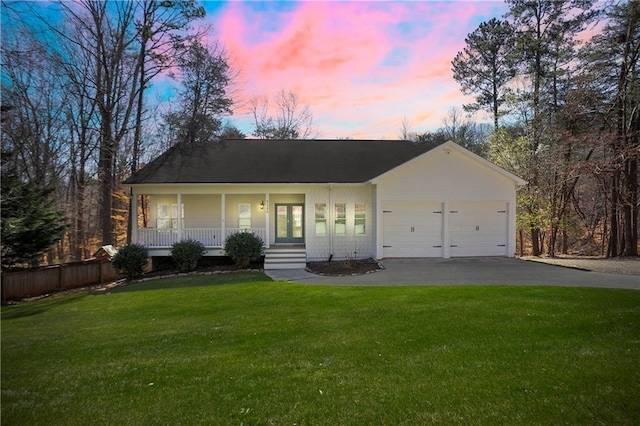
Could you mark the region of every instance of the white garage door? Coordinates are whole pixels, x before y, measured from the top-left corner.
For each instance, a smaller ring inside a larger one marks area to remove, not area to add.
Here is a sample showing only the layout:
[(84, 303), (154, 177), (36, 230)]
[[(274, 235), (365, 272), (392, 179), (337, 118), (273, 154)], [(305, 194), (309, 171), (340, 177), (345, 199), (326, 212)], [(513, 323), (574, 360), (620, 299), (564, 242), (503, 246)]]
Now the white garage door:
[(384, 202), (383, 207), (383, 247), (384, 257), (442, 257), (442, 231), (443, 215), (441, 203), (425, 202)]
[(507, 229), (508, 223), (507, 204), (503, 202), (452, 202), (449, 207), (450, 253), (451, 257), (474, 256), (507, 256)]

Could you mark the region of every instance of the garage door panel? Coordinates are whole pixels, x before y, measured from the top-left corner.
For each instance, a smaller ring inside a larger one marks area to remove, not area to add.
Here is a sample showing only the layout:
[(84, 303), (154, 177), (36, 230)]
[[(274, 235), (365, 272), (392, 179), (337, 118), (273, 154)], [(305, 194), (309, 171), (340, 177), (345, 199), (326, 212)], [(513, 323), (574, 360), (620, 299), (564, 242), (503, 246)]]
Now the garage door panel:
[(507, 256), (508, 226), (507, 202), (497, 201), (487, 202), (451, 202), (446, 212), (442, 212), (442, 204), (435, 202), (383, 202), (383, 257), (441, 257), (443, 253), (443, 234), (444, 214), (448, 216), (448, 247), (450, 256), (456, 257), (473, 256)]
[(384, 257), (441, 257), (442, 235), (442, 212), (440, 203), (387, 202), (383, 204), (383, 243)]
[(450, 231), (450, 256), (500, 256), (507, 255), (507, 240), (508, 236), (507, 227), (507, 206), (505, 202), (457, 202), (450, 205), (449, 227)]

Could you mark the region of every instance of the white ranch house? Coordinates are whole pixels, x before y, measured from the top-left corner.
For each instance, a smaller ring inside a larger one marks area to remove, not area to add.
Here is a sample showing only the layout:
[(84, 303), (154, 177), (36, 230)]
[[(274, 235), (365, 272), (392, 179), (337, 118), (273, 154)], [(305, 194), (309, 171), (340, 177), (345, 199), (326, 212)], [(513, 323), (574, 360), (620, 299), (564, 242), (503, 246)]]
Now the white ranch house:
[(305, 261), (353, 258), (495, 256), (514, 256), (516, 236), (515, 227), (516, 187), (526, 182), (452, 142), (433, 147), (402, 141), (311, 140), (272, 141), (268, 140), (228, 140), (202, 147), (175, 146), (124, 181), (133, 188), (134, 211), (138, 211), (138, 226), (133, 228), (132, 241), (146, 246), (151, 256), (168, 256), (171, 244), (182, 239), (191, 238), (201, 241), (207, 249), (206, 256), (222, 256), (225, 238), (235, 232), (253, 232), (263, 239), (265, 247), (265, 269), (304, 267)]

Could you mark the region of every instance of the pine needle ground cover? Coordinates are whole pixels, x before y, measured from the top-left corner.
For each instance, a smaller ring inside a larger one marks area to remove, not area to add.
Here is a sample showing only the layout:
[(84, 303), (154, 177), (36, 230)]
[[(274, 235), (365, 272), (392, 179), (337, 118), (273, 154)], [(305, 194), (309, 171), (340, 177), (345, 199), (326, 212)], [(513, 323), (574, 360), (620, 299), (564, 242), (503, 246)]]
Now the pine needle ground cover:
[(107, 295), (76, 294), (2, 307), (2, 423), (8, 425), (164, 424), (325, 425), (350, 424), (637, 424), (640, 420), (640, 292), (603, 289), (519, 287), (349, 287), (309, 286), (272, 281), (258, 273), (168, 279), (127, 286)]

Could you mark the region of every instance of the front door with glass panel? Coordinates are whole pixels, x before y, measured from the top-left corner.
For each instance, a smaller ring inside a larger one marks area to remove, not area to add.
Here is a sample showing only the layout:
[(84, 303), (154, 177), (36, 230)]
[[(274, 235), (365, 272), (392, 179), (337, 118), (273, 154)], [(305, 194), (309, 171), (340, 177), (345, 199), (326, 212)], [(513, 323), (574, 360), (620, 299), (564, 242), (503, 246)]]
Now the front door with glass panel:
[(276, 234), (275, 243), (304, 243), (304, 206), (301, 204), (275, 204), (276, 210), (276, 221), (275, 232)]

